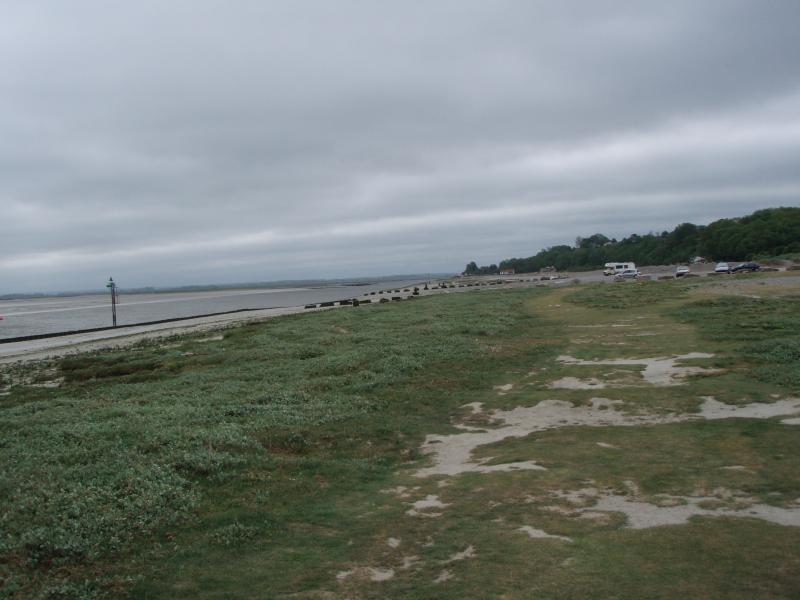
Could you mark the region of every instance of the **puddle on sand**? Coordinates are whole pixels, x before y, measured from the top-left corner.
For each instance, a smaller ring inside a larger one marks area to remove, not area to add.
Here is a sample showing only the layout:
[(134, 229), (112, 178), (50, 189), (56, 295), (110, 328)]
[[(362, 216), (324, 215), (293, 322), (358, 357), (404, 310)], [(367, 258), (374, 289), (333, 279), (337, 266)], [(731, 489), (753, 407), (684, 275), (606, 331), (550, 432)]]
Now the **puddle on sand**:
[(565, 364), (590, 366), (605, 365), (627, 365), (631, 366), (644, 365), (645, 367), (642, 373), (642, 378), (650, 384), (660, 386), (669, 386), (680, 385), (686, 382), (681, 380), (692, 374), (712, 374), (719, 370), (692, 366), (679, 366), (677, 361), (704, 358), (711, 358), (715, 355), (707, 353), (694, 352), (673, 357), (663, 357), (632, 359), (584, 360), (562, 355), (556, 359), (560, 362)]

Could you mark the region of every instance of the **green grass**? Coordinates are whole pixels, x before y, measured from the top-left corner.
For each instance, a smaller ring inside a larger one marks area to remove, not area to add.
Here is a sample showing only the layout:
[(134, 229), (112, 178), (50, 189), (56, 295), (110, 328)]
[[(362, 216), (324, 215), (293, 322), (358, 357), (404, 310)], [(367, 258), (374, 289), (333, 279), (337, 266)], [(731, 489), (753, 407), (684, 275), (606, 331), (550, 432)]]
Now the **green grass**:
[(800, 296), (789, 295), (775, 298), (725, 297), (693, 302), (675, 311), (675, 317), (697, 328), (705, 337), (727, 345), (735, 359), (741, 362), (751, 376), (766, 383), (771, 383), (788, 389), (794, 392), (800, 392)]
[[(88, 581), (91, 589), (115, 589), (120, 579), (102, 566), (108, 560), (122, 561), (149, 543), (162, 544), (165, 530), (205, 530), (213, 521), (214, 539), (224, 538), (236, 545), (238, 525), (256, 513), (275, 522), (268, 530), (286, 532), (286, 523), (307, 518), (330, 495), (383, 480), (396, 466), (414, 456), (423, 432), (432, 422), (443, 420), (459, 399), (456, 393), (483, 386), (505, 356), (489, 343), (515, 343), (537, 323), (519, 308), (530, 292), (504, 294), (459, 295), (392, 306), (336, 311), (285, 318), (228, 330), (223, 341), (202, 342), (192, 338), (64, 359), (58, 366), (67, 383), (59, 390), (41, 390), (17, 386), (3, 401), (0, 486), (4, 507), (2, 553), (5, 565), (5, 588), (25, 595)], [(264, 527), (242, 529), (257, 538)], [(533, 347), (522, 354), (535, 355), (542, 350)]]
[(612, 284), (596, 284), (584, 287), (569, 295), (569, 301), (595, 308), (622, 310), (645, 307), (671, 300), (685, 298), (687, 290), (693, 285), (682, 281), (672, 281), (668, 282), (654, 281), (645, 281), (629, 282), (625, 281)]
[[(796, 389), (798, 298), (714, 297), (713, 282), (652, 282), (561, 289), (499, 290), (443, 295), (414, 301), (305, 314), (227, 329), (222, 340), (209, 340), (208, 334), (163, 340), (126, 349), (74, 356), (54, 364), (4, 368), (2, 381), (13, 384), (10, 396), (0, 396), (0, 595), (11, 597), (294, 598), (711, 598), (794, 597), (800, 592), (800, 529), (747, 519), (696, 518), (686, 525), (631, 531), (618, 513), (602, 523), (550, 511), (556, 492), (591, 486), (627, 494), (634, 483), (643, 498), (731, 489), (784, 508), (800, 495), (797, 429), (776, 422), (744, 419), (637, 427), (562, 427), (477, 448), (475, 455), (499, 462), (534, 459), (548, 470), (419, 478), (412, 473), (429, 462), (418, 450), (427, 433), (454, 434), (459, 421), (486, 427), (489, 420), (469, 417), (465, 404), (480, 401), (486, 409), (509, 409), (555, 398), (580, 405), (599, 395), (617, 400), (630, 413), (692, 413), (707, 394), (730, 403), (770, 400)], [(720, 370), (673, 387), (655, 388), (639, 384), (641, 368), (567, 365), (555, 359), (565, 353), (582, 359), (668, 356), (693, 351), (715, 352), (717, 357), (693, 362)], [(549, 383), (564, 376), (599, 378), (612, 386), (602, 390), (552, 390)], [(407, 516), (410, 503), (432, 494), (448, 505), (437, 519)], [(532, 540), (517, 530), (526, 524), (574, 541)], [(369, 580), (365, 566), (394, 568), (395, 578), (378, 584)], [(29, 383), (64, 376), (62, 388), (36, 388)], [(460, 562), (450, 558), (472, 546), (477, 556)], [(731, 314), (747, 316), (747, 327), (731, 327)], [(514, 387), (502, 396), (493, 387), (508, 383)], [(692, 294), (700, 288), (709, 298), (698, 302)], [(453, 579), (433, 583), (447, 569)], [(403, 559), (414, 556), (413, 566), (403, 569)], [(406, 487), (406, 497), (388, 490)]]

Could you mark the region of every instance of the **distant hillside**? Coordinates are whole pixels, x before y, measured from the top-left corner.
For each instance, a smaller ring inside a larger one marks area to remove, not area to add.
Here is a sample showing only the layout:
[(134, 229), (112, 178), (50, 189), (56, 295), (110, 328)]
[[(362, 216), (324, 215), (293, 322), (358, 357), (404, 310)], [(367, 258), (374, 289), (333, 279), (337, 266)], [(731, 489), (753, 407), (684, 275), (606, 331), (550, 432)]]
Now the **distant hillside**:
[(685, 262), (698, 255), (713, 260), (745, 261), (761, 257), (800, 252), (800, 207), (782, 207), (760, 210), (744, 217), (718, 220), (706, 226), (684, 223), (669, 232), (641, 235), (633, 234), (619, 241), (598, 233), (585, 238), (577, 238), (575, 246), (560, 245), (547, 248), (528, 258), (512, 258), (501, 261), (499, 265), (479, 267), (471, 261), (464, 270), (468, 274), (493, 274), (502, 269), (513, 269), (517, 272), (535, 272), (552, 265), (559, 270), (587, 270), (602, 267), (606, 262), (632, 261), (639, 265), (671, 264)]

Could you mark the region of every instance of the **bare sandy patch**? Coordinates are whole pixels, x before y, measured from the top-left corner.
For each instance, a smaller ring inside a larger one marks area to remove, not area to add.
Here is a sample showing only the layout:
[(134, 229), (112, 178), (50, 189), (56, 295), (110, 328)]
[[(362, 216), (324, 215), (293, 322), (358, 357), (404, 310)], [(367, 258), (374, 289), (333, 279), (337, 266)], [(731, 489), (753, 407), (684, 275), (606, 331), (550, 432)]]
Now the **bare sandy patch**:
[(564, 377), (552, 382), (549, 386), (552, 389), (568, 389), (572, 390), (591, 389), (602, 389), (606, 387), (606, 383), (596, 378), (581, 379), (574, 377)]
[(565, 364), (578, 365), (629, 365), (634, 366), (643, 365), (642, 378), (650, 384), (658, 386), (667, 386), (682, 385), (687, 376), (697, 374), (713, 374), (719, 370), (692, 366), (683, 366), (678, 364), (679, 361), (706, 358), (711, 358), (715, 355), (707, 353), (694, 352), (673, 357), (663, 357), (628, 359), (584, 360), (565, 355), (559, 356), (557, 360)]
[(397, 538), (391, 537), (389, 537), (386, 541), (388, 546), (392, 548), (397, 548), (401, 545), (401, 540)]
[(555, 539), (572, 543), (573, 540), (569, 537), (557, 535), (551, 535), (540, 529), (536, 529), (530, 526), (523, 526), (516, 530), (525, 533), (532, 539)]
[(464, 550), (456, 553), (452, 555), (449, 559), (445, 560), (442, 564), (447, 564), (473, 558), (477, 556), (474, 546), (470, 545)]
[(416, 555), (410, 555), (408, 556), (404, 556), (402, 564), (400, 567), (401, 570), (407, 570), (420, 563), (422, 559)]
[(494, 428), (480, 429), (464, 425), (455, 425), (463, 432), (445, 435), (428, 434), (420, 450), (433, 458), (433, 465), (415, 471), (415, 477), (426, 477), (437, 475), (455, 475), (467, 472), (487, 472), (522, 470), (545, 470), (543, 466), (533, 460), (491, 465), (492, 457), (473, 459), (472, 454), (476, 448), (511, 438), (525, 437), (535, 432), (571, 426), (603, 427), (612, 426), (635, 426), (664, 424), (703, 419), (754, 418), (762, 419), (780, 416), (791, 416), (800, 412), (800, 399), (784, 399), (771, 404), (759, 403), (737, 406), (723, 404), (710, 397), (704, 397), (700, 413), (645, 414), (631, 415), (617, 410), (622, 401), (600, 398), (592, 398), (589, 405), (575, 406), (569, 402), (558, 400), (545, 400), (532, 407), (519, 407), (509, 410), (495, 410), (490, 413)]
[(612, 518), (611, 513), (607, 512), (601, 512), (588, 510), (584, 510), (579, 514), (579, 518), (589, 520), (601, 525), (605, 525), (611, 522)]
[(501, 392), (507, 392), (513, 389), (513, 384), (509, 383), (510, 384), (505, 384), (496, 386), (495, 385), (493, 389), (498, 391)]
[(800, 411), (800, 399), (790, 399), (777, 400), (773, 403), (754, 403), (742, 406), (724, 404), (711, 397), (703, 397), (704, 402), (701, 408), (700, 414), (704, 419), (711, 420), (730, 418), (744, 418), (765, 419), (794, 413)]
[(394, 569), (389, 568), (371, 567), (367, 567), (370, 575), (370, 580), (376, 582), (381, 582), (389, 580), (393, 578), (395, 574)]
[(394, 569), (381, 567), (359, 567), (354, 569), (337, 573), (336, 577), (337, 581), (341, 582), (352, 576), (358, 576), (362, 578), (367, 578), (374, 582), (382, 582), (387, 581), (393, 578), (395, 574)]
[(567, 491), (561, 490), (553, 492), (551, 495), (567, 501), (571, 506), (580, 506), (584, 507), (592, 504), (600, 493), (598, 489), (594, 487), (579, 488), (581, 489)]
[(419, 490), (419, 487), (417, 486), (410, 488), (400, 485), (393, 488), (389, 488), (380, 490), (381, 493), (394, 495), (400, 498), (408, 498), (412, 496), (412, 492)]
[(474, 402), (463, 405), (462, 408), (466, 408), (470, 410), (471, 414), (475, 415), (476, 414), (481, 414), (483, 411), (481, 402)]
[(410, 503), (412, 507), (406, 511), (406, 514), (410, 516), (435, 517), (441, 516), (442, 512), (426, 512), (431, 509), (442, 508), (446, 508), (449, 504), (441, 502), (437, 495), (428, 495), (425, 499)]
[(446, 582), (454, 577), (453, 573), (447, 569), (443, 569), (434, 581), (434, 583), (438, 584)]
[(741, 508), (729, 508), (722, 506), (718, 508), (706, 508), (703, 504), (719, 503), (719, 498), (712, 496), (686, 497), (666, 496), (664, 500), (674, 500), (666, 505), (655, 504), (632, 499), (628, 496), (610, 494), (599, 496), (595, 505), (587, 509), (577, 509), (582, 512), (594, 513), (603, 512), (622, 512), (627, 518), (626, 528), (641, 529), (660, 526), (685, 524), (694, 516), (754, 518), (786, 526), (800, 526), (800, 505), (789, 508), (776, 507), (764, 504), (754, 504)]
[(608, 443), (602, 442), (597, 442), (596, 445), (602, 448), (609, 449), (619, 449), (618, 447)]
[(636, 425), (660, 422), (669, 422), (670, 416), (629, 416), (616, 410), (614, 406), (622, 402), (601, 398), (592, 398), (589, 406), (574, 406), (569, 402), (557, 400), (545, 400), (532, 407), (518, 407), (508, 411), (496, 410), (490, 414), (495, 423), (502, 426), (491, 429), (476, 430), (467, 426), (456, 425), (465, 432), (449, 435), (428, 435), (421, 448), (423, 453), (433, 455), (434, 466), (421, 469), (414, 474), (418, 477), (427, 477), (433, 475), (454, 475), (466, 472), (488, 472), (518, 470), (543, 470), (542, 466), (533, 461), (525, 461), (492, 465), (486, 465), (493, 457), (472, 460), (471, 454), (475, 448), (510, 438), (525, 437), (533, 432), (562, 427), (581, 425), (589, 426)]

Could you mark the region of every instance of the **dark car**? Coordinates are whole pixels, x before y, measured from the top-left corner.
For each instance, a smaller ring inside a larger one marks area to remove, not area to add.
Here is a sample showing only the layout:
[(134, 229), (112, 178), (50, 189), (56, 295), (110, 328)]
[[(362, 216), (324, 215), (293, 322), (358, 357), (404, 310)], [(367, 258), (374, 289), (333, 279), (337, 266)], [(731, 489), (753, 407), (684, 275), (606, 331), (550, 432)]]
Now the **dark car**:
[(731, 271), (732, 273), (745, 272), (753, 272), (761, 270), (761, 265), (757, 263), (751, 262), (746, 262), (732, 268)]

